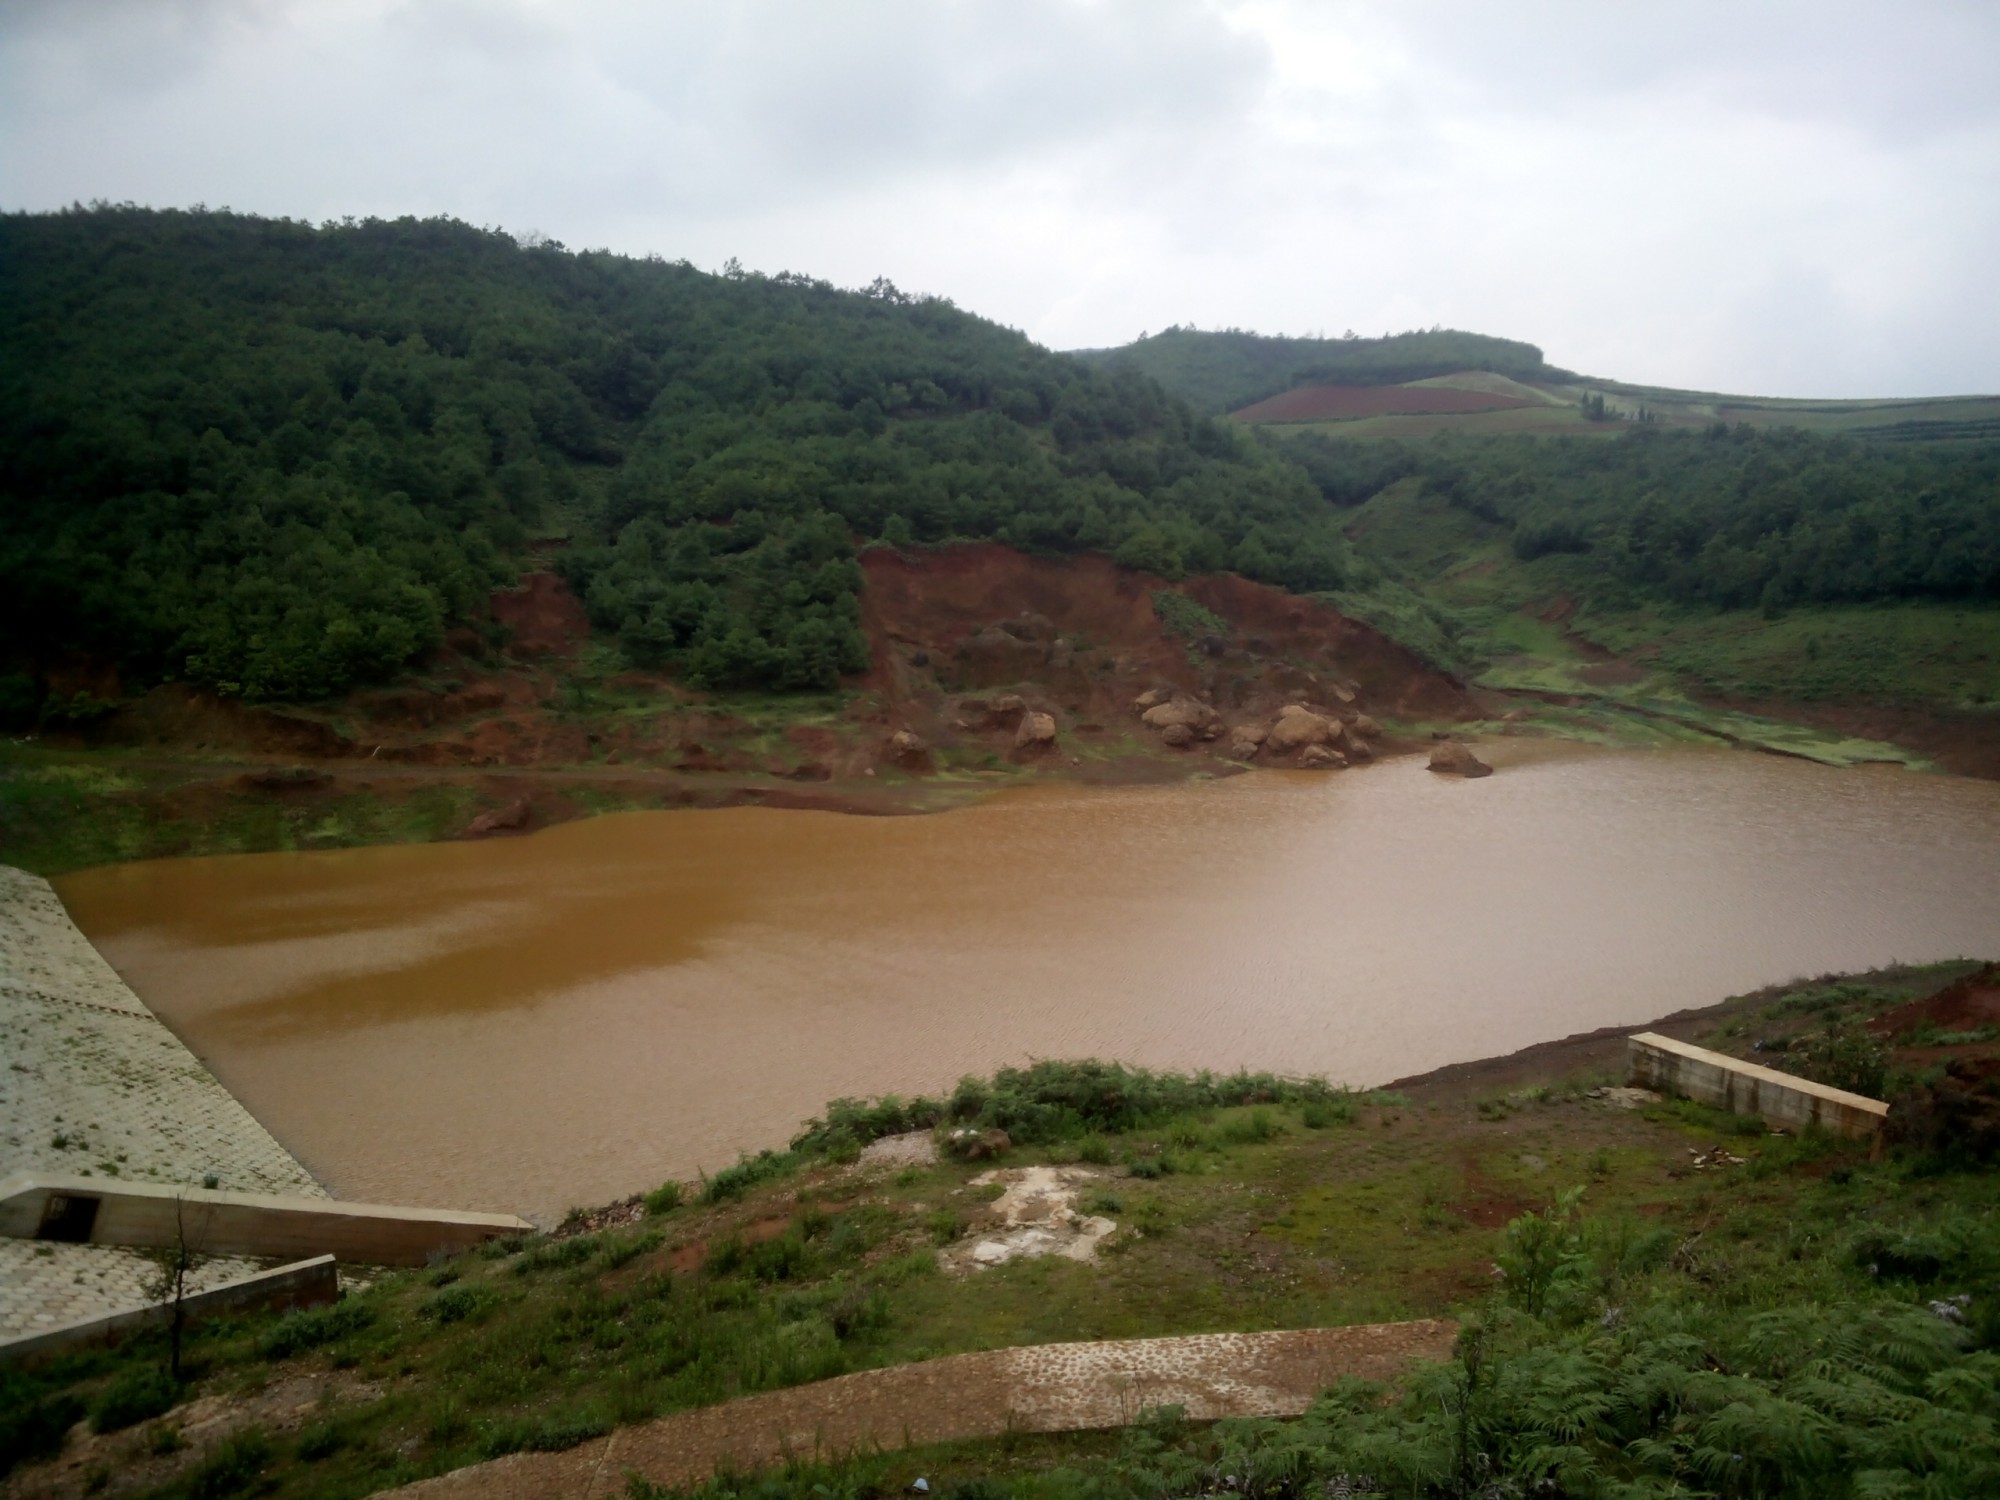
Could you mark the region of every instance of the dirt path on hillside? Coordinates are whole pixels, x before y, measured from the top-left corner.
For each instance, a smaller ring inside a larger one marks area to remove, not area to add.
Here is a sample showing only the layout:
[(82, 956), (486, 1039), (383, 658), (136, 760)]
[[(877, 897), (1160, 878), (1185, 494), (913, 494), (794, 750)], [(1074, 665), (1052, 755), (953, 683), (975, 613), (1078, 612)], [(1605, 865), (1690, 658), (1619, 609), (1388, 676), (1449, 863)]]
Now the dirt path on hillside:
[(1180, 1405), (1189, 1420), (1297, 1416), (1342, 1375), (1385, 1381), (1414, 1364), (1448, 1357), (1457, 1326), (1443, 1319), (1337, 1328), (1044, 1345), (966, 1354), (856, 1374), (656, 1419), (559, 1453), (523, 1453), (462, 1469), (390, 1493), (408, 1500), (479, 1496), (483, 1500), (597, 1500), (623, 1493), (629, 1471), (673, 1487), (697, 1483), (723, 1467), (741, 1471), (799, 1458), (829, 1458), (866, 1449), (892, 1449), (1023, 1431), (1056, 1432), (1127, 1426), (1151, 1408)]

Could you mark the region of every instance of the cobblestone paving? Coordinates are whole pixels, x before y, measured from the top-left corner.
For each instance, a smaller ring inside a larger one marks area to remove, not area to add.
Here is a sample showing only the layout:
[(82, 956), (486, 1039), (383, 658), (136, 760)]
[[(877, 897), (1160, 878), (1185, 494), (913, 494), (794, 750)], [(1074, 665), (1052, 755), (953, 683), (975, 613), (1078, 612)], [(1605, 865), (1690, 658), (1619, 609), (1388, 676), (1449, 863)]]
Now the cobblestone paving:
[[(114, 1246), (51, 1244), (0, 1237), (0, 1342), (34, 1334), (106, 1313), (139, 1307), (155, 1300), (156, 1264), (142, 1251)], [(231, 1257), (219, 1257), (200, 1263), (190, 1275), (186, 1291), (198, 1292), (253, 1273), (269, 1262)]]
[[(0, 865), (0, 1175), (31, 1171), (321, 1197), (326, 1192), (145, 1006), (76, 928), (47, 881)], [(106, 1246), (51, 1246), (0, 1238), (0, 1340), (143, 1304), (152, 1265), (141, 1252)], [(263, 1263), (219, 1258), (199, 1271), (202, 1288), (249, 1273)]]
[(864, 1372), (741, 1399), (628, 1427), (561, 1453), (520, 1453), (391, 1491), (402, 1500), (612, 1500), (625, 1492), (628, 1470), (673, 1488), (692, 1486), (721, 1469), (748, 1470), (797, 1457), (822, 1457), (1026, 1431), (1086, 1430), (1131, 1424), (1150, 1408), (1179, 1404), (1190, 1420), (1298, 1416), (1343, 1374), (1384, 1381), (1419, 1362), (1449, 1357), (1457, 1326), (1442, 1319), (1376, 1325), (1033, 1346), (972, 1353)]

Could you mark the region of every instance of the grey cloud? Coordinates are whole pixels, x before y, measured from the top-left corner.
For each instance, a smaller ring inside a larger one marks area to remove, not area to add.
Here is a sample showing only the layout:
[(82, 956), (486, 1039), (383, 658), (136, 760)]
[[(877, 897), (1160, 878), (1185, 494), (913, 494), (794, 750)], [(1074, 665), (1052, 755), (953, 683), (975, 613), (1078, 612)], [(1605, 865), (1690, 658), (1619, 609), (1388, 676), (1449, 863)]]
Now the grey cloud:
[(810, 272), (852, 285), (886, 273), (1064, 346), (1115, 342), (1177, 320), (1295, 332), (1450, 323), (1537, 340), (1559, 361), (1662, 383), (1834, 394), (2000, 387), (2000, 318), (1988, 267), (2000, 254), (2000, 10), (1979, 0), (1625, 6), (1544, 0), (1332, 4), (1332, 0), (740, 0), (729, 5), (598, 0), (130, 0), (0, 3), (0, 206), (41, 208), (97, 197), (306, 215), (446, 213), (588, 245)]

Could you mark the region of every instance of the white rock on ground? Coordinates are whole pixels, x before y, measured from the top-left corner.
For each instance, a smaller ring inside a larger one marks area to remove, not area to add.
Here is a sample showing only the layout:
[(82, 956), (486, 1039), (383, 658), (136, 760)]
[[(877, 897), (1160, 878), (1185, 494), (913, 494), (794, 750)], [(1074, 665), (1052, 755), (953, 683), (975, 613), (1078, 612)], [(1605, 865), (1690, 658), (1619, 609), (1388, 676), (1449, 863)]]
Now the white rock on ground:
[(1083, 1168), (1033, 1166), (992, 1170), (970, 1179), (969, 1187), (1000, 1185), (1005, 1191), (988, 1206), (995, 1224), (972, 1235), (941, 1257), (948, 1268), (963, 1271), (984, 1269), (1013, 1260), (1053, 1255), (1084, 1262), (1094, 1259), (1100, 1244), (1117, 1229), (1109, 1218), (1079, 1214), (1075, 1202), (1085, 1186), (1103, 1180), (1102, 1174)]

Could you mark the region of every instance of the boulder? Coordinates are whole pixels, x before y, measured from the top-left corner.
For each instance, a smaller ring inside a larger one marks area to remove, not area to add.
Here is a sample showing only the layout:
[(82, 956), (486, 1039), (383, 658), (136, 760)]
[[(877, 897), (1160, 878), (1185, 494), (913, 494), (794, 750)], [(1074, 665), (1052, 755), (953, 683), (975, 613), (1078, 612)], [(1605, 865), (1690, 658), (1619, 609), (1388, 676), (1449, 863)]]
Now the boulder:
[(1050, 714), (1027, 710), (1021, 716), (1014, 740), (1014, 747), (1017, 752), (1037, 753), (1054, 748), (1057, 736), (1056, 720)]
[(1384, 731), (1379, 723), (1367, 714), (1357, 714), (1349, 727), (1352, 732), (1373, 739), (1378, 739), (1384, 736)]
[(1255, 758), (1261, 748), (1259, 742), (1238, 739), (1232, 742), (1228, 752), (1231, 759), (1246, 760)]
[(1428, 769), (1443, 774), (1453, 774), (1468, 778), (1477, 778), (1492, 774), (1492, 768), (1479, 760), (1468, 747), (1461, 743), (1448, 740), (1435, 746), (1429, 759)]
[(1350, 728), (1345, 740), (1347, 755), (1354, 760), (1373, 760), (1374, 751), (1370, 745)]
[(1163, 688), (1153, 688), (1139, 695), (1133, 702), (1133, 708), (1136, 713), (1143, 714), (1157, 705), (1168, 702), (1173, 695), (1170, 690)]
[(1348, 763), (1345, 755), (1322, 744), (1309, 745), (1299, 754), (1296, 764), (1301, 769), (1331, 769), (1344, 768)]
[(1187, 748), (1195, 742), (1196, 735), (1186, 724), (1177, 722), (1168, 725), (1161, 733), (1162, 743), (1173, 748)]
[(1287, 753), (1310, 746), (1322, 745), (1337, 741), (1341, 736), (1341, 728), (1336, 721), (1321, 716), (1298, 704), (1292, 704), (1285, 707), (1263, 741), (1267, 748), (1278, 753)]
[(1265, 727), (1255, 724), (1245, 724), (1234, 727), (1231, 731), (1232, 740), (1236, 743), (1246, 743), (1255, 747), (1263, 744), (1268, 732)]
[(1183, 695), (1176, 695), (1170, 701), (1147, 708), (1141, 715), (1142, 722), (1153, 729), (1163, 731), (1175, 726), (1185, 726), (1191, 733), (1211, 738), (1220, 733), (1221, 717), (1212, 706), (1198, 699)]
[(530, 818), (531, 805), (528, 799), (521, 798), (501, 808), (489, 810), (476, 816), (465, 830), (465, 838), (479, 838), (525, 830)]
[(887, 738), (882, 751), (883, 758), (905, 769), (913, 771), (928, 770), (932, 765), (930, 746), (922, 736), (908, 729), (898, 729)]
[(944, 1141), (945, 1149), (949, 1154), (962, 1160), (971, 1161), (996, 1158), (1011, 1150), (1012, 1140), (1005, 1131), (995, 1128), (958, 1127), (949, 1132)]

